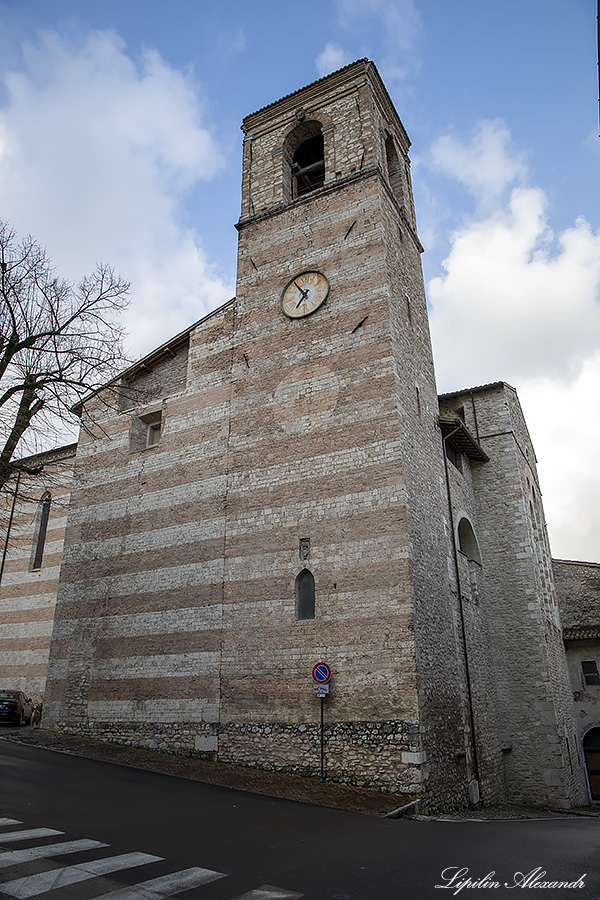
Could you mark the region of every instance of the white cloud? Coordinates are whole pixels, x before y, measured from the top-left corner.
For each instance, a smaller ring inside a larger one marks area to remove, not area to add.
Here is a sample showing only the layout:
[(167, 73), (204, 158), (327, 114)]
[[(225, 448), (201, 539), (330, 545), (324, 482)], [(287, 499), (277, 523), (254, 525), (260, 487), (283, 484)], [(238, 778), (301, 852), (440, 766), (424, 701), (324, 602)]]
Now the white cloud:
[(540, 462), (540, 474), (553, 551), (558, 556), (595, 559), (598, 555), (597, 536), (600, 523), (600, 461), (598, 457), (600, 430), (595, 417), (600, 386), (600, 238), (583, 219), (554, 236), (546, 219), (547, 199), (543, 191), (517, 182), (505, 204), (502, 194), (511, 183), (522, 181), (527, 173), (522, 159), (511, 151), (509, 131), (493, 122), (491, 128), (480, 127), (471, 144), (462, 147), (449, 138), (436, 142), (435, 164), (467, 187), (476, 199), (477, 213), (453, 235), (443, 274), (431, 279), (428, 288), (431, 311), (430, 319), (439, 390), (448, 391), (501, 379), (514, 385), (518, 390)]
[(433, 143), (431, 156), (434, 167), (462, 183), (482, 207), (487, 208), (499, 199), (506, 188), (518, 178), (522, 179), (526, 171), (525, 163), (522, 157), (511, 152), (511, 135), (505, 124), (500, 120), (488, 120), (479, 123), (472, 142), (466, 145), (449, 135), (442, 136)]
[(121, 40), (113, 32), (93, 32), (68, 39), (53, 32), (43, 33), (35, 43), (24, 44), (21, 69), (3, 73), (8, 100), (0, 112), (0, 190), (3, 200), (2, 213), (20, 232), (31, 232), (47, 248), (61, 274), (75, 279), (92, 270), (98, 258), (109, 262), (132, 282), (134, 301), (129, 317), (132, 353), (145, 352), (229, 297), (232, 289), (212, 270), (193, 231), (180, 224), (180, 203), (184, 192), (203, 179), (210, 179), (224, 163), (215, 140), (204, 122), (198, 90), (190, 77), (170, 67), (156, 51), (149, 50), (135, 62)]
[(316, 59), (316, 66), (320, 77), (324, 76), (343, 67), (353, 61), (352, 57), (346, 50), (335, 44), (328, 42), (323, 50)]
[(455, 234), (450, 253), (444, 263), (445, 274), (430, 280), (431, 327), (436, 353), (436, 366), (440, 385), (456, 387), (500, 378), (514, 383), (534, 376), (571, 377), (579, 371), (585, 359), (600, 346), (600, 235), (593, 233), (587, 222), (581, 220), (553, 241), (544, 215), (545, 197), (540, 189), (516, 188), (512, 193), (508, 209), (498, 211), (487, 218), (471, 222)]
[(526, 381), (520, 386), (519, 394), (532, 438), (538, 452), (538, 468), (553, 554), (559, 558), (600, 561), (600, 554), (598, 537), (600, 533), (600, 477), (598, 451), (600, 444), (600, 419), (596, 414), (600, 384), (600, 352), (585, 361), (577, 377), (567, 382), (548, 377)]

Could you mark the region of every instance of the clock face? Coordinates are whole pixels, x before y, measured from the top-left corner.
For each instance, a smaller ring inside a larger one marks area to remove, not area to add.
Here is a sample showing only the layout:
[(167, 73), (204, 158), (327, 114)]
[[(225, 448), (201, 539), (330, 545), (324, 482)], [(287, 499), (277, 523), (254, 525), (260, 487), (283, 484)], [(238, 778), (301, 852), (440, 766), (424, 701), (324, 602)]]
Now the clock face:
[(308, 271), (296, 275), (286, 286), (281, 296), (281, 308), (286, 315), (291, 318), (301, 318), (307, 316), (317, 310), (327, 298), (329, 291), (329, 284), (327, 279), (322, 273), (315, 271)]

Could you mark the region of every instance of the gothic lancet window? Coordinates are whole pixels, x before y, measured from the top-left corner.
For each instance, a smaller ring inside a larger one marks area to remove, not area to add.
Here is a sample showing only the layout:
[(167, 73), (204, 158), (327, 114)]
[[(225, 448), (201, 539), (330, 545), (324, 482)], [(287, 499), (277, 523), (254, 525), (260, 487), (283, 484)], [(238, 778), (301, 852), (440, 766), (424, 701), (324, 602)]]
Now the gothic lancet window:
[(41, 568), (45, 544), (51, 501), (51, 496), (48, 492), (42, 498), (40, 502), (38, 517), (38, 526), (34, 557), (32, 568), (36, 570)]
[(299, 620), (307, 620), (315, 618), (315, 583), (313, 575), (307, 568), (300, 572), (296, 578), (295, 585), (296, 618)]

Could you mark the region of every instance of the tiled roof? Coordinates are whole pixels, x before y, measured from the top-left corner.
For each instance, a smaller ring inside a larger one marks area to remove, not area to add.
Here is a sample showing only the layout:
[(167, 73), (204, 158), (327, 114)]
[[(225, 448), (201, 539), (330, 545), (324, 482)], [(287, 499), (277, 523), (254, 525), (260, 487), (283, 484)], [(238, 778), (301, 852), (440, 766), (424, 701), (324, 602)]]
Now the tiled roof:
[(589, 640), (600, 639), (600, 624), (598, 625), (580, 626), (576, 626), (563, 629), (563, 638), (565, 641), (572, 640)]
[(472, 387), (461, 390), (440, 394), (438, 395), (440, 399), (448, 399), (454, 397), (460, 396), (465, 394), (483, 392), (489, 390), (505, 386), (512, 387), (505, 382), (500, 381), (486, 384)]
[(361, 58), (363, 59), (356, 60), (339, 69), (324, 76), (288, 94), (281, 98), (262, 107), (245, 117), (245, 119), (253, 116), (264, 111), (286, 99), (295, 95), (319, 83), (324, 81), (332, 75), (335, 75), (346, 70), (351, 68), (360, 62), (367, 63), (371, 61), (366, 58)]

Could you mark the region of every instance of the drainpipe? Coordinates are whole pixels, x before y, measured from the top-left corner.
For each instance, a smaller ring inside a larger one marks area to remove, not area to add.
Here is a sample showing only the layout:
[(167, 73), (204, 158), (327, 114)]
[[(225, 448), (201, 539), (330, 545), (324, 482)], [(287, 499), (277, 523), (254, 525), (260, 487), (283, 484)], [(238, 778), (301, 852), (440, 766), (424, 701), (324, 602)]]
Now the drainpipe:
[(451, 490), (446, 449), (446, 442), (455, 433), (461, 430), (461, 426), (459, 426), (447, 435), (442, 437), (444, 464), (452, 542), (454, 564), (461, 626), (468, 704), (474, 774), (479, 787), (479, 770), (476, 739), (473, 703), (472, 690), (467, 647), (466, 629), (464, 615), (460, 575), (452, 506)]
[(479, 442), (480, 438), (478, 424), (475, 401), (472, 389), (469, 392), (471, 400), (472, 411), (474, 419), (474, 422), (477, 440)]
[(21, 470), (17, 469), (17, 477), (12, 503), (5, 541), (3, 551), (2, 560), (0, 566), (0, 584), (1, 584), (8, 548), (9, 540), (14, 514), (21, 476)]

